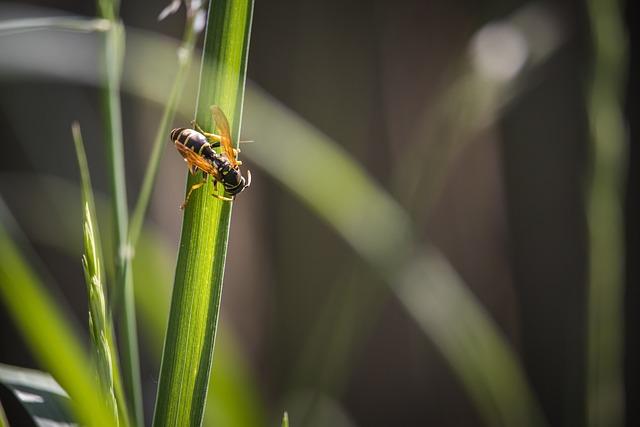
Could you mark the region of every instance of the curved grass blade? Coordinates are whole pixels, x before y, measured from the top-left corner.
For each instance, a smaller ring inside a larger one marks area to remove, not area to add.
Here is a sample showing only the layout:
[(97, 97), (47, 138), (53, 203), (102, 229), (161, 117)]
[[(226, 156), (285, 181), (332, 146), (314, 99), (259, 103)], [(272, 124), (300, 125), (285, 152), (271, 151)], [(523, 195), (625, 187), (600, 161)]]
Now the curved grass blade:
[[(466, 287), (444, 257), (434, 248), (413, 240), (412, 225), (406, 214), (389, 195), (379, 189), (372, 179), (336, 144), (266, 94), (254, 87), (247, 93), (248, 133), (261, 134), (261, 142), (247, 151), (253, 160), (309, 206), (313, 211), (330, 224), (383, 279), (427, 335), (434, 341), (464, 385), (487, 425), (508, 425), (537, 426), (546, 424), (517, 358), (491, 318)], [(326, 164), (332, 164), (332, 181), (341, 182), (341, 192), (325, 184)], [(300, 159), (323, 159), (323, 163), (299, 161)]]
[(0, 275), (0, 295), (26, 342), (43, 367), (49, 371), (72, 398), (72, 410), (83, 424), (108, 427), (115, 425), (116, 421), (97, 391), (99, 386), (94, 380), (93, 371), (80, 342), (76, 338), (68, 321), (58, 310), (54, 302), (22, 256), (4, 225), (15, 227), (14, 222), (2, 200), (0, 199)]
[[(4, 397), (1, 389), (0, 394), (4, 405), (9, 408), (8, 412), (18, 414), (15, 407), (19, 406), (24, 409), (25, 416), (30, 416), (33, 424), (39, 426), (73, 425), (78, 423), (69, 410), (71, 403), (68, 395), (60, 385), (48, 374), (40, 371), (13, 366), (0, 363), (0, 388), (5, 387), (8, 392)], [(28, 419), (12, 419), (13, 425), (31, 425)], [(1, 409), (3, 405), (0, 405), (0, 426), (9, 426), (7, 420), (3, 425)]]
[[(200, 425), (204, 411), (216, 334), (232, 204), (209, 197), (214, 190), (209, 182), (205, 188), (194, 193), (185, 211), (167, 334), (164, 347), (153, 426), (186, 425)], [(252, 0), (213, 0), (210, 4), (208, 15), (196, 115), (196, 120), (204, 129), (211, 129), (210, 105), (218, 105), (227, 113), (235, 140), (239, 135), (253, 4)], [(199, 181), (200, 177), (190, 176), (187, 185), (187, 189)]]

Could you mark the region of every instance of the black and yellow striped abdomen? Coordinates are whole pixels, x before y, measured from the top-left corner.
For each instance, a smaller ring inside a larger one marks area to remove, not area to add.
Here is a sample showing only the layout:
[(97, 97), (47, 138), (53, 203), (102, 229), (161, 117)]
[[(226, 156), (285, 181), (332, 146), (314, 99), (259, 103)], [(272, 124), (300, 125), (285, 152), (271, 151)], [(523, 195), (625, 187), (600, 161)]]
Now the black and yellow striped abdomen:
[[(193, 173), (199, 169), (206, 173), (212, 175), (214, 179), (222, 183), (227, 194), (234, 196), (244, 190), (250, 183), (241, 174), (238, 166), (234, 167), (228, 158), (224, 155), (215, 152), (205, 136), (196, 130), (188, 128), (178, 128), (171, 131), (170, 138), (175, 144), (185, 147), (188, 151), (185, 152), (184, 148), (178, 147), (182, 155), (188, 163)], [(195, 153), (192, 156), (189, 151)]]
[(210, 144), (207, 140), (205, 136), (195, 130), (187, 128), (177, 128), (172, 131), (170, 136), (172, 141), (179, 143), (205, 158), (212, 161), (216, 160), (216, 155)]

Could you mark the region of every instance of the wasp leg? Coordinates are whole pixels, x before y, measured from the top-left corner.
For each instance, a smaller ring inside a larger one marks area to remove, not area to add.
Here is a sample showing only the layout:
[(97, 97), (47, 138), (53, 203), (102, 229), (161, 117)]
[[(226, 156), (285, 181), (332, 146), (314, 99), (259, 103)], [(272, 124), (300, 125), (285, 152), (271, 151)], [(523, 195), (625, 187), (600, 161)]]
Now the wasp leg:
[(206, 184), (206, 180), (204, 180), (191, 186), (183, 203), (180, 208), (181, 210), (185, 209), (188, 203), (190, 197), (193, 191), (201, 187)]
[(223, 196), (220, 195), (215, 193), (212, 193), (211, 195), (216, 198), (223, 201), (234, 201), (234, 198), (230, 198)]
[(204, 134), (204, 131), (198, 124), (195, 120), (193, 120), (190, 122), (193, 128), (199, 132)]
[[(235, 199), (233, 198), (229, 198), (216, 193), (212, 193), (211, 196), (223, 201), (232, 201)], [(217, 181), (214, 180), (214, 188), (217, 192)]]
[(220, 145), (221, 136), (216, 134), (205, 132), (201, 132), (209, 141), (213, 141), (212, 146), (214, 146), (215, 147)]
[(197, 123), (194, 119), (191, 123), (194, 128), (195, 129), (200, 133), (206, 137), (209, 141), (213, 141), (212, 145), (214, 148), (220, 146), (220, 142), (221, 138), (220, 135), (215, 134), (204, 131)]

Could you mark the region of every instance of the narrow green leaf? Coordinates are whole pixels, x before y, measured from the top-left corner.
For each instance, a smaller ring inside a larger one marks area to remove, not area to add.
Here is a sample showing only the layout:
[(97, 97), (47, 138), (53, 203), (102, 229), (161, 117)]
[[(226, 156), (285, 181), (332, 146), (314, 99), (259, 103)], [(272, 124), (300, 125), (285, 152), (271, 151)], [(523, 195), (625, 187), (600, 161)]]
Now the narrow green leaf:
[(281, 427), (289, 427), (289, 420), (288, 413), (285, 411), (283, 414), (282, 422), (281, 423)]
[(588, 218), (590, 245), (590, 269), (589, 273), (587, 389), (588, 426), (624, 426), (624, 375), (623, 371), (624, 291), (624, 217), (623, 206), (627, 150), (627, 138), (623, 113), (626, 51), (627, 44), (620, 2), (607, 0), (589, 0), (588, 6), (594, 55), (591, 80), (589, 84), (587, 104), (593, 156), (592, 174), (588, 197)]
[[(203, 425), (212, 427), (221, 426), (230, 427), (263, 426), (267, 425), (266, 411), (260, 398), (260, 394), (249, 364), (228, 327), (220, 324), (216, 333), (216, 348), (214, 360), (214, 368), (210, 377)], [(166, 278), (170, 276), (174, 261), (171, 249), (164, 239), (148, 230), (142, 232), (136, 252), (134, 263), (136, 301), (143, 341), (148, 347), (151, 354), (161, 354), (170, 305), (171, 293), (171, 280)]]
[(83, 32), (102, 31), (107, 31), (111, 26), (109, 21), (105, 19), (90, 19), (75, 17), (46, 17), (44, 18), (37, 18), (17, 19), (0, 22), (0, 35), (4, 36), (23, 32), (41, 30), (58, 30)]
[(101, 17), (111, 22), (111, 29), (104, 34), (103, 65), (105, 71), (102, 91), (105, 141), (107, 149), (108, 167), (113, 206), (112, 211), (114, 227), (114, 257), (116, 269), (113, 304), (119, 322), (122, 346), (122, 362), (124, 385), (129, 402), (129, 407), (137, 426), (144, 426), (144, 418), (140, 377), (139, 354), (131, 262), (133, 251), (128, 242), (128, 214), (123, 141), (120, 92), (120, 83), (125, 46), (124, 27), (117, 19), (119, 2), (114, 0), (97, 0), (97, 6)]
[(191, 64), (197, 36), (200, 32), (199, 23), (204, 13), (201, 9), (192, 9), (188, 7), (187, 12), (187, 18), (181, 46), (178, 49), (178, 69), (170, 91), (154, 141), (152, 151), (144, 177), (139, 197), (132, 215), (129, 233), (129, 244), (131, 248), (135, 248), (138, 240), (151, 195), (162, 153), (167, 143), (171, 124), (175, 115), (177, 105), (189, 75), (188, 71)]
[(71, 396), (74, 414), (86, 425), (111, 427), (115, 425), (115, 420), (97, 391), (99, 386), (94, 379), (93, 370), (81, 345), (64, 315), (59, 312), (54, 302), (22, 256), (6, 229), (5, 224), (15, 227), (14, 222), (2, 200), (0, 199), (0, 273), (0, 296), (4, 301), (6, 308), (20, 330), (27, 344), (44, 368), (48, 370)]
[(82, 259), (89, 300), (89, 323), (98, 374), (104, 396), (114, 414), (121, 424), (128, 425), (128, 414), (126, 402), (122, 394), (118, 354), (116, 347), (111, 313), (108, 307), (104, 274), (103, 258), (96, 214), (94, 198), (86, 156), (79, 125), (74, 123), (72, 130), (81, 177), (82, 189), (83, 218), (84, 222), (83, 230), (84, 254)]
[[(167, 334), (164, 349), (154, 419), (154, 426), (185, 425), (200, 425), (204, 410), (217, 327), (231, 211), (231, 203), (221, 201), (210, 196), (214, 190), (210, 182), (204, 188), (195, 192), (185, 210)], [(252, 0), (212, 0), (208, 14), (196, 118), (202, 128), (211, 129), (212, 122), (209, 109), (211, 105), (219, 105), (227, 114), (234, 139), (239, 135), (253, 3)], [(200, 177), (190, 176), (187, 188), (199, 181)]]

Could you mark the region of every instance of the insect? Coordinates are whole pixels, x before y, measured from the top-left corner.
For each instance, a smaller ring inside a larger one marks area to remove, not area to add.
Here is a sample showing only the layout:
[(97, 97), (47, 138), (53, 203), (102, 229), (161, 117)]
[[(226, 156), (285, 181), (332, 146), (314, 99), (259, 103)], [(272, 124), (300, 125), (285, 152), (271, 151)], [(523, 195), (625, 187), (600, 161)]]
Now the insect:
[[(237, 160), (237, 154), (239, 150), (233, 149), (229, 124), (226, 117), (220, 108), (214, 105), (210, 109), (219, 134), (209, 133), (201, 129), (195, 121), (191, 124), (196, 128), (176, 128), (171, 131), (170, 137), (178, 151), (187, 163), (191, 174), (195, 174), (200, 170), (203, 174), (203, 180), (191, 186), (183, 203), (181, 209), (185, 208), (193, 191), (201, 187), (206, 183), (208, 174), (212, 176), (215, 188), (218, 181), (223, 184), (224, 194), (212, 194), (216, 198), (226, 201), (233, 201), (235, 196), (251, 185), (251, 174), (249, 170), (246, 178), (242, 176), (239, 166), (243, 163)], [(223, 152), (219, 154), (213, 149), (221, 146)], [(225, 196), (224, 193), (229, 194), (230, 198)]]

